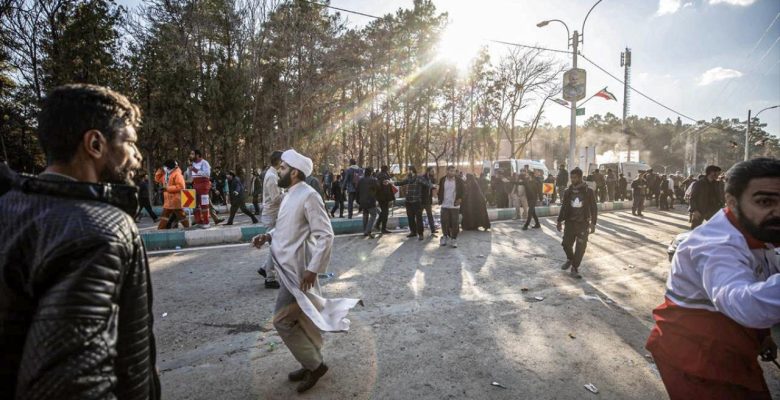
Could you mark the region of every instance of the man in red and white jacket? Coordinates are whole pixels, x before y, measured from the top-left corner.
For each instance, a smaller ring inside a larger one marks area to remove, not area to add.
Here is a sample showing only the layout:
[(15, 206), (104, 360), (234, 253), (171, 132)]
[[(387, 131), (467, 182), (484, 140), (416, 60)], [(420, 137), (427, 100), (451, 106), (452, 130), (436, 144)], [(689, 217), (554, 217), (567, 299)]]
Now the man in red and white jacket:
[(759, 355), (766, 361), (776, 358), (777, 348), (768, 329), (780, 322), (780, 255), (777, 247), (780, 243), (780, 160), (763, 158), (739, 163), (729, 170), (726, 188), (726, 207), (705, 224), (698, 227), (680, 244), (671, 264), (671, 271), (667, 281), (665, 302), (653, 311), (655, 323), (646, 346), (653, 356), (671, 399), (771, 399), (762, 370), (757, 360)]

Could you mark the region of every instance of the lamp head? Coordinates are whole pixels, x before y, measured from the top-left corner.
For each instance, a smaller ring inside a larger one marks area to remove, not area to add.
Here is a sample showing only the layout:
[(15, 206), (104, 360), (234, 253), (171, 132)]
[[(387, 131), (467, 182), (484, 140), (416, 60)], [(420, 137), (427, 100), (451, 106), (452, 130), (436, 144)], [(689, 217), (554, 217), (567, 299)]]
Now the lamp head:
[(542, 21), (536, 24), (537, 27), (543, 27), (549, 24), (550, 21), (548, 20), (544, 20), (546, 21)]

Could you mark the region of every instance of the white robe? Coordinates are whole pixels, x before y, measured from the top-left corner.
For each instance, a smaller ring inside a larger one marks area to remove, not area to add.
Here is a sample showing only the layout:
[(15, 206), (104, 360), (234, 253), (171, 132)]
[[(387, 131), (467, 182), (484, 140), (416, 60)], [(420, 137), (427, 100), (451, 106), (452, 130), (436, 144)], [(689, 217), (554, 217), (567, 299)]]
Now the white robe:
[(362, 301), (358, 299), (339, 298), (329, 299), (320, 296), (319, 280), (306, 294), (300, 290), (300, 282), (305, 271), (310, 271), (318, 274), (326, 272), (330, 259), (334, 236), (332, 227), (320, 195), (308, 185), (299, 183), (292, 186), (282, 200), (275, 228), (269, 232), (271, 236), (271, 250), (280, 282), (294, 297), (302, 310), (320, 330), (328, 332), (348, 331), (350, 322), (346, 317), (348, 311)]

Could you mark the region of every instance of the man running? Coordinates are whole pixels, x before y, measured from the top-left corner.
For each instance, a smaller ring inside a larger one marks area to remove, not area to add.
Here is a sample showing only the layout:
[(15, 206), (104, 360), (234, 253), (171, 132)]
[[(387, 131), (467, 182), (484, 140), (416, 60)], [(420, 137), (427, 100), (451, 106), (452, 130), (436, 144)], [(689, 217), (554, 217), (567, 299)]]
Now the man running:
[[(566, 223), (562, 242), (562, 246), (567, 257), (567, 261), (560, 267), (565, 270), (571, 267), (571, 276), (580, 280), (579, 268), (587, 245), (589, 233), (594, 233), (597, 220), (597, 205), (594, 191), (588, 187), (582, 179), (583, 173), (581, 169), (575, 167), (570, 173), (571, 185), (563, 192), (561, 209), (557, 221), (557, 231), (562, 231), (562, 223)], [(576, 241), (576, 250), (573, 249)]]
[(274, 326), (287, 347), (303, 368), (288, 374), (289, 381), (298, 382), (297, 391), (303, 392), (313, 387), (328, 370), (321, 352), (323, 341), (321, 332), (343, 332), (349, 330), (349, 320), (345, 318), (348, 311), (361, 301), (357, 299), (326, 299), (321, 296), (317, 274), (326, 272), (330, 260), (334, 235), (322, 198), (314, 189), (304, 183), (306, 176), (312, 173), (312, 160), (291, 149), (283, 152), (278, 186), (289, 189), (280, 207), (277, 226), (269, 232), (252, 238), (254, 246), (259, 248), (265, 243), (271, 243), (270, 253), (282, 285), (277, 297), (273, 321)]
[(759, 158), (737, 164), (729, 170), (726, 191), (726, 208), (719, 211), (706, 223), (694, 229), (688, 238), (679, 245), (671, 264), (671, 271), (667, 279), (665, 300), (653, 313), (656, 324), (652, 330), (646, 346), (652, 354), (671, 399), (771, 399), (762, 369), (756, 359), (760, 355), (765, 362), (777, 357), (777, 348), (768, 329), (780, 322), (780, 261), (776, 248), (780, 243), (780, 163), (777, 159)]
[(209, 225), (209, 195), (211, 187), (211, 169), (210, 164), (206, 160), (202, 158), (202, 153), (196, 149), (191, 151), (189, 156), (191, 163), (189, 170), (193, 179), (192, 183), (193, 187), (196, 191), (196, 207), (194, 212), (195, 224), (197, 224), (202, 228), (207, 228)]

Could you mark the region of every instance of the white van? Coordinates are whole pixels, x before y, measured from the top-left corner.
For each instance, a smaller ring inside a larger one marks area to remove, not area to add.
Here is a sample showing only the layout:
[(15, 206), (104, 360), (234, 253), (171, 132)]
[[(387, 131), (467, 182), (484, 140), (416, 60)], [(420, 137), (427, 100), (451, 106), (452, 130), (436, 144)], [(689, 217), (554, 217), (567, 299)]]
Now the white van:
[(607, 163), (599, 165), (600, 172), (606, 174), (607, 169), (611, 169), (618, 177), (621, 172), (624, 176), (629, 183), (635, 179), (639, 175), (640, 171), (646, 171), (652, 168), (648, 165), (640, 162), (622, 162), (618, 163)]
[(518, 173), (528, 167), (529, 170), (541, 173), (542, 178), (546, 178), (549, 173), (549, 171), (545, 164), (539, 161), (526, 159), (505, 159), (501, 160), (497, 160), (493, 161), (492, 166), (488, 172), (491, 176), (495, 174), (496, 170), (502, 170), (505, 177), (506, 176)]

